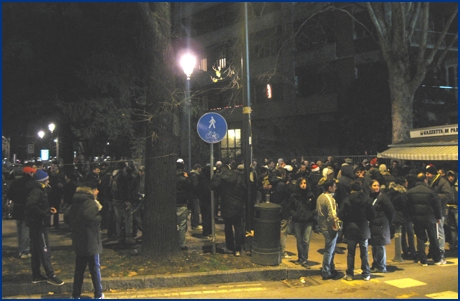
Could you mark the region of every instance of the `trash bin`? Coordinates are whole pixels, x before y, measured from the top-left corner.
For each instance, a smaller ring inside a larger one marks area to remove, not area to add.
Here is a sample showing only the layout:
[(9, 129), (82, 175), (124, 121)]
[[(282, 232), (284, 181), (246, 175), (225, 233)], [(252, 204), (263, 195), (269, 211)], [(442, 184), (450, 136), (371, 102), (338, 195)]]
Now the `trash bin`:
[(265, 265), (279, 265), (281, 262), (280, 229), (280, 221), (279, 214), (281, 211), (281, 206), (273, 203), (261, 203), (254, 206), (254, 236), (252, 244), (251, 261), (256, 264)]

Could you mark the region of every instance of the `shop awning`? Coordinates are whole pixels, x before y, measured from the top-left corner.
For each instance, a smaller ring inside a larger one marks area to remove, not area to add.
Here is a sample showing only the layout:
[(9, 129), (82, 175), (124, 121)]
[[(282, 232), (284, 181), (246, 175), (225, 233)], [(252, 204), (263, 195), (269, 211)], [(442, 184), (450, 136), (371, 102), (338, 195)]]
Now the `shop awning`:
[(410, 138), (400, 142), (390, 145), (388, 145), (389, 149), (377, 154), (377, 158), (384, 158), (421, 161), (458, 161), (458, 124), (453, 125), (447, 125), (428, 128), (424, 128), (414, 129), (410, 131)]
[(458, 161), (458, 145), (453, 146), (421, 146), (399, 147), (394, 147), (387, 150), (381, 153), (376, 154), (378, 158), (386, 158), (408, 160), (417, 160), (440, 161)]

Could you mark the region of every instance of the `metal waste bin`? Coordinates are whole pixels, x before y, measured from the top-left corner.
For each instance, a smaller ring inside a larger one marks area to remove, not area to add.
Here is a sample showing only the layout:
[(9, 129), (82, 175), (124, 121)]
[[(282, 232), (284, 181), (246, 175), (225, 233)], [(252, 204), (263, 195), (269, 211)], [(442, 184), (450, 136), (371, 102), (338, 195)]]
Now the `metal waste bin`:
[(279, 265), (281, 262), (280, 229), (280, 219), (279, 215), (281, 211), (281, 206), (273, 203), (261, 203), (254, 206), (254, 236), (252, 244), (251, 261), (256, 264), (265, 265)]

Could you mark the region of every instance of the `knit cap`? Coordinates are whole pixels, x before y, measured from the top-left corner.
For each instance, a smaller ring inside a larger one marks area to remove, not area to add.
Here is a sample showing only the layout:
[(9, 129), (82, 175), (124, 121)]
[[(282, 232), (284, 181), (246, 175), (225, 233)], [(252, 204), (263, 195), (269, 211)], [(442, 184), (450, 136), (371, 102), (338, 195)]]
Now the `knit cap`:
[(35, 181), (37, 181), (41, 182), (47, 180), (48, 180), (49, 176), (48, 175), (45, 171), (41, 170), (38, 170), (34, 175), (33, 177)]

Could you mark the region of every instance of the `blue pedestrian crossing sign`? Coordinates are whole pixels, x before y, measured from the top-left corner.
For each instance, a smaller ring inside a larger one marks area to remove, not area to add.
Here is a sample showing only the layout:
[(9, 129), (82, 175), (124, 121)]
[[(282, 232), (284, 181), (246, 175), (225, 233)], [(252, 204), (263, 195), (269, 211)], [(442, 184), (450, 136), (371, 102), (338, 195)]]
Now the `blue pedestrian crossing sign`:
[(225, 119), (221, 115), (217, 113), (205, 113), (199, 120), (197, 124), (197, 130), (198, 134), (202, 140), (208, 143), (217, 143), (221, 141), (225, 136), (227, 132), (227, 123)]

